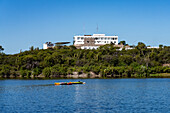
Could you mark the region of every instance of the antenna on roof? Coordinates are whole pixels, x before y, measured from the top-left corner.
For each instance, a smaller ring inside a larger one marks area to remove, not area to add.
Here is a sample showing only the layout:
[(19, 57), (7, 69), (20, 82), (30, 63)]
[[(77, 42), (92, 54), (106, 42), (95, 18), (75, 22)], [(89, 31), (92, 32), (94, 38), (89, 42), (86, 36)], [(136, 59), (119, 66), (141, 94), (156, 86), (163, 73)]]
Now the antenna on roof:
[(83, 24), (83, 34), (85, 34), (85, 24)]
[(96, 29), (98, 34), (98, 23), (97, 25), (97, 28)]

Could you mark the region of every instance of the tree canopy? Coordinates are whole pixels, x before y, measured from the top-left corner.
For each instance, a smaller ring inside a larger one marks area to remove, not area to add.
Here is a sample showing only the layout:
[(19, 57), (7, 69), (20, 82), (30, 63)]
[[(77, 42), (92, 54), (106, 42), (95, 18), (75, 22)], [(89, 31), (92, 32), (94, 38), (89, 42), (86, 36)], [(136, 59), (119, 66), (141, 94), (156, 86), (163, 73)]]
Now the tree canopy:
[(1, 53), (4, 49), (0, 44), (0, 51)]
[[(133, 49), (129, 50), (125, 50), (119, 51), (113, 44), (109, 44), (102, 46), (97, 49), (89, 50), (85, 50), (77, 49), (73, 46), (62, 46), (51, 49), (44, 50), (40, 49), (34, 49), (32, 45), (29, 51), (25, 51), (18, 54), (10, 55), (0, 55), (0, 76), (3, 77), (16, 76), (14, 77), (20, 76), (29, 78), (30, 76), (34, 76), (34, 77), (42, 75), (46, 77), (52, 77), (50, 76), (60, 77), (61, 75), (65, 77), (69, 75), (74, 73), (72, 72), (85, 73), (89, 74), (89, 72), (93, 72), (98, 75), (102, 75), (102, 77), (107, 77), (108, 75), (112, 77), (146, 77), (151, 74), (158, 73), (170, 73), (170, 67), (166, 66), (164, 67), (161, 65), (170, 63), (170, 47), (166, 46), (155, 49), (147, 49), (145, 43), (139, 42), (137, 46)], [(3, 51), (4, 49), (0, 45), (0, 50)]]

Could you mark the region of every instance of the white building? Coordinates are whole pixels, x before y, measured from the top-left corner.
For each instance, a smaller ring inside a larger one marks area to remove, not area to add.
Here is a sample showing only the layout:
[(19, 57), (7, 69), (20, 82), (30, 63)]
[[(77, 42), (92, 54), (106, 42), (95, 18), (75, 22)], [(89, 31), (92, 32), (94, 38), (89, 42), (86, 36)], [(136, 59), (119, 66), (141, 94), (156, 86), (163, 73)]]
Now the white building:
[(78, 36), (74, 36), (74, 43), (73, 41), (74, 46), (75, 46), (80, 49), (80, 48), (83, 49), (96, 49), (100, 46), (107, 44), (112, 44), (110, 43), (117, 45), (118, 45), (118, 36), (107, 36), (104, 34), (94, 34), (92, 35), (88, 35)]
[(43, 49), (53, 48), (54, 46), (54, 44), (50, 42), (47, 42), (43, 44)]

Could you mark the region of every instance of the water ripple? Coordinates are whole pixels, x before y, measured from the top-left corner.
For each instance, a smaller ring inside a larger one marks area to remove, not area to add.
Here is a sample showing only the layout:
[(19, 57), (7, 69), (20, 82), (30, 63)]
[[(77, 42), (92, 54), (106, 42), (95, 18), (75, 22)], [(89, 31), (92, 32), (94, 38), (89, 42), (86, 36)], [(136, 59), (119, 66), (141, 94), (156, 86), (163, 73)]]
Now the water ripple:
[(157, 113), (166, 113), (170, 112), (170, 79), (83, 79), (87, 83), (84, 85), (73, 85), (57, 86), (53, 85), (55, 81), (59, 82), (63, 82), (76, 81), (74, 80), (0, 80), (0, 111), (4, 113), (11, 112), (23, 113), (28, 112), (73, 112), (77, 113), (88, 112), (86, 113), (93, 112), (101, 113), (106, 112), (115, 112), (115, 113), (119, 112), (124, 113), (131, 112), (144, 113), (142, 112)]

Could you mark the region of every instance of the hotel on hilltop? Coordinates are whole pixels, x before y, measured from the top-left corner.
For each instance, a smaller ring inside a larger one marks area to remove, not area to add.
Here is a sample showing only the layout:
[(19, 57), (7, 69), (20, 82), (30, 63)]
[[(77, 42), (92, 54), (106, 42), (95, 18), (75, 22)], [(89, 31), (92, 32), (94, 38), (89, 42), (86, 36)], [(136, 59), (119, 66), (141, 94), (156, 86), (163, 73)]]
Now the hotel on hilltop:
[[(118, 46), (118, 36), (107, 36), (104, 34), (94, 34), (92, 35), (88, 35), (74, 36), (73, 43), (74, 46), (78, 49), (96, 49), (101, 46), (107, 44), (113, 44), (117, 46)], [(55, 43), (49, 42), (47, 42), (43, 44), (43, 49), (47, 49), (54, 48), (56, 46), (62, 46), (71, 42), (59, 42)]]
[[(124, 50), (134, 49), (134, 46), (124, 45), (120, 43), (118, 45), (118, 36), (114, 35), (116, 36), (107, 36), (104, 34), (95, 34), (91, 35), (77, 35), (72, 38), (74, 38), (73, 45), (78, 49), (96, 49), (101, 46), (108, 44), (114, 44), (114, 47), (118, 47), (120, 48), (116, 50), (120, 50), (120, 51), (124, 48), (126, 49)], [(59, 46), (63, 46), (70, 43), (71, 42), (58, 42), (54, 43), (50, 42), (47, 42), (43, 44), (43, 49), (48, 49), (53, 48)], [(147, 46), (148, 49), (153, 49), (153, 48), (157, 49), (160, 47), (153, 47)]]
[(96, 49), (101, 46), (107, 44), (112, 44), (110, 43), (117, 45), (118, 45), (118, 36), (107, 36), (104, 34), (94, 34), (92, 35), (88, 35), (78, 36), (74, 36), (74, 40), (73, 45), (78, 49)]

